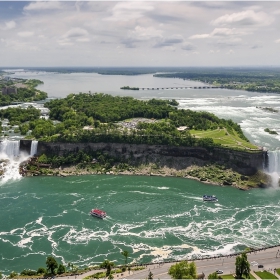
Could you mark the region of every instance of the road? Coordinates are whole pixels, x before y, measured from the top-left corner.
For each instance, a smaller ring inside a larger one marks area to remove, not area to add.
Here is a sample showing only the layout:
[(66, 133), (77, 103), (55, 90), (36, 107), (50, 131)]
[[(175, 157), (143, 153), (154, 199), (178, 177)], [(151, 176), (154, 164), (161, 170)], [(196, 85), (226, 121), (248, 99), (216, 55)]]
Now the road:
[[(248, 260), (251, 265), (251, 270), (256, 271), (269, 270), (273, 273), (274, 268), (280, 268), (280, 246), (276, 247), (253, 252), (247, 254)], [(204, 273), (206, 278), (209, 274), (214, 272), (217, 270), (222, 270), (226, 274), (235, 274), (235, 264), (236, 256), (229, 256), (227, 257), (218, 257), (209, 259), (199, 260), (194, 261), (196, 265), (198, 274)], [(150, 270), (153, 274), (153, 279), (171, 279), (170, 274), (169, 276), (168, 271), (171, 265), (175, 264), (175, 262), (171, 263), (166, 263), (149, 265), (143, 270), (129, 273), (128, 271), (122, 274), (114, 275), (114, 279), (147, 279)], [(75, 276), (71, 276), (58, 279), (81, 279), (87, 276), (103, 270), (94, 270), (81, 275)], [(263, 265), (263, 268), (258, 268), (258, 264)]]
[[(276, 248), (267, 249), (262, 251), (247, 253), (248, 259), (251, 265), (251, 270), (256, 271), (260, 271), (264, 269), (269, 270), (273, 273), (273, 268), (280, 268), (280, 251), (280, 247), (274, 247)], [(235, 263), (236, 255), (231, 257), (222, 257), (213, 259), (201, 260), (196, 260), (195, 262), (197, 269), (197, 274), (204, 273), (205, 277), (217, 270), (222, 270), (226, 274), (235, 274)], [(167, 263), (160, 265), (151, 265), (147, 267), (147, 269), (137, 272), (136, 272), (131, 275), (126, 276), (126, 279), (146, 279), (150, 270), (153, 274), (153, 279), (168, 279), (172, 278), (168, 274), (168, 270), (173, 263)], [(251, 262), (255, 262), (258, 264), (262, 264), (265, 268), (258, 268), (258, 266)]]

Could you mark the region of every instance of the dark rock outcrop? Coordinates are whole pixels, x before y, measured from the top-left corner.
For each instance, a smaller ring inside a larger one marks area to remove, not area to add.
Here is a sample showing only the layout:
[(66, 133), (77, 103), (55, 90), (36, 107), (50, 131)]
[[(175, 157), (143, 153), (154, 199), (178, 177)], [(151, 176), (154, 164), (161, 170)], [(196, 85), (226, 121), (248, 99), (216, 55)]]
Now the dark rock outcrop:
[(23, 151), (27, 153), (28, 154), (30, 154), (31, 147), (32, 141), (30, 140), (20, 140), (20, 151)]

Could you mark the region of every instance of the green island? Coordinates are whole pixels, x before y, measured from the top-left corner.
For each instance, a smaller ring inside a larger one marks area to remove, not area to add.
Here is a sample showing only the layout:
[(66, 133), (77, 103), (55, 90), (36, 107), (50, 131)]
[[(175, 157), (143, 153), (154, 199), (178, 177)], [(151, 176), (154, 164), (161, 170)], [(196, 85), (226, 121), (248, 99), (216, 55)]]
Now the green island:
[(0, 75), (0, 106), (5, 106), (22, 102), (30, 102), (44, 100), (47, 98), (47, 93), (44, 92), (37, 89), (36, 88), (38, 85), (43, 83), (42, 81), (35, 79), (28, 80), (16, 78), (4, 77), (2, 72)]
[(270, 134), (278, 135), (278, 133), (274, 130), (270, 130), (269, 128), (265, 128), (264, 131)]
[[(27, 139), (35, 139), (39, 141), (39, 146), (46, 145), (45, 150), (40, 151), (39, 155), (21, 165), (21, 174), (26, 176), (39, 175), (53, 175), (64, 176), (78, 174), (123, 174), (161, 176), (172, 176), (197, 179), (206, 183), (235, 186), (244, 189), (269, 185), (270, 179), (266, 174), (249, 165), (250, 171), (242, 165), (244, 161), (254, 159), (260, 165), (263, 159), (263, 152), (261, 148), (250, 143), (243, 133), (239, 125), (230, 120), (221, 119), (211, 113), (177, 109), (177, 100), (161, 100), (153, 99), (145, 101), (127, 97), (112, 96), (107, 94), (95, 94), (82, 93), (69, 95), (65, 98), (52, 100), (45, 103), (45, 107), (49, 109), (49, 119), (40, 118), (40, 111), (31, 107), (26, 109), (16, 108), (10, 108), (0, 111), (0, 118), (9, 120), (10, 125), (18, 125), (21, 135)], [(95, 148), (94, 143), (99, 143), (100, 149)], [(70, 150), (65, 149), (65, 145), (72, 146)], [(157, 155), (156, 147), (160, 147)], [(51, 145), (56, 145), (56, 149), (52, 148)]]
[(139, 90), (139, 87), (132, 87), (128, 86), (124, 86), (119, 89), (128, 90)]
[(213, 86), (218, 87), (229, 89), (243, 90), (250, 91), (266, 93), (280, 93), (280, 72), (279, 68), (248, 68), (245, 67), (241, 68), (195, 68), (183, 69), (175, 73), (160, 73), (154, 74), (154, 77), (176, 78), (194, 80), (213, 85)]

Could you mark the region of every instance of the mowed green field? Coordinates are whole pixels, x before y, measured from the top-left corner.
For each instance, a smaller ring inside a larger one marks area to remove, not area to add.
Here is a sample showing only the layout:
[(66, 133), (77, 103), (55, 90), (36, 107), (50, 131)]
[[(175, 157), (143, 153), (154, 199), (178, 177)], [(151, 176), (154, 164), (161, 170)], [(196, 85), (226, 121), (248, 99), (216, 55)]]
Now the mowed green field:
[(223, 129), (209, 130), (202, 131), (200, 130), (190, 130), (191, 135), (196, 137), (197, 138), (212, 138), (215, 144), (220, 144), (225, 147), (252, 150), (259, 150), (259, 148), (255, 145), (254, 145), (249, 142), (247, 142), (239, 137), (235, 131), (233, 133), (229, 133), (224, 127)]
[[(221, 275), (222, 279), (236, 279), (232, 274), (228, 274), (226, 275)], [(256, 279), (251, 273), (250, 275), (250, 279)]]

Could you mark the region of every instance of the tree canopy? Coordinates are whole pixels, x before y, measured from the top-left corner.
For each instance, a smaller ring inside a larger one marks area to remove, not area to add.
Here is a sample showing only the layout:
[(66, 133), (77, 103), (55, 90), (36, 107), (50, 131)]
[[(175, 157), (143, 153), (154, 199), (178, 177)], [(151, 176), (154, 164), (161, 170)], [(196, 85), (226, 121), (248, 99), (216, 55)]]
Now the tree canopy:
[(46, 262), (47, 270), (51, 272), (51, 274), (55, 274), (55, 270), (58, 266), (57, 262), (54, 257), (50, 256), (48, 256)]
[[(158, 145), (193, 146), (211, 147), (215, 145), (212, 138), (205, 138), (201, 137), (195, 138), (188, 132), (192, 129), (197, 130), (212, 130), (225, 128), (228, 133), (237, 134), (241, 138), (248, 141), (244, 135), (239, 125), (230, 120), (221, 119), (210, 113), (204, 112), (197, 112), (189, 110), (177, 109), (175, 100), (162, 100), (158, 99), (144, 100), (138, 100), (131, 97), (125, 97), (113, 96), (106, 94), (90, 94), (82, 93), (78, 94), (70, 94), (66, 98), (53, 100), (44, 104), (50, 109), (50, 120), (38, 119), (30, 121), (28, 128), (25, 124), (20, 127), (22, 133), (32, 129), (32, 134), (37, 140), (56, 142), (89, 142), (94, 143), (98, 142), (117, 143), (145, 144)], [(137, 124), (128, 128), (118, 122), (136, 118), (139, 120)], [(151, 120), (150, 122), (141, 122), (141, 118), (145, 118)], [(183, 126), (187, 127), (187, 129), (179, 130)]]
[(247, 278), (249, 277), (250, 273), (250, 264), (248, 260), (247, 261), (247, 256), (246, 252), (243, 252), (242, 254), (236, 257), (236, 263), (235, 261), (236, 271), (236, 277), (237, 279), (241, 279), (243, 275)]
[(120, 253), (125, 257), (125, 264), (127, 264), (127, 260), (129, 253), (129, 252), (125, 250)]
[(172, 279), (196, 279), (197, 274), (196, 271), (196, 266), (194, 262), (188, 263), (188, 261), (182, 261), (180, 262), (175, 264), (171, 266), (168, 272), (169, 275), (171, 275)]

